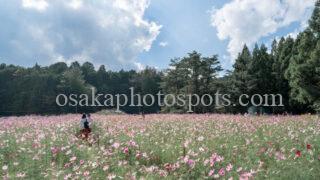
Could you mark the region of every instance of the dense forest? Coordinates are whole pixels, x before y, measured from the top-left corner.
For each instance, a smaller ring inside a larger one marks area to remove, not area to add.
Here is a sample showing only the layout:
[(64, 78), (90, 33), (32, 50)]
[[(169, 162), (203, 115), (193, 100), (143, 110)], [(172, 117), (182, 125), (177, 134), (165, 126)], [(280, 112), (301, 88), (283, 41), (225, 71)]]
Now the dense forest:
[[(97, 93), (112, 94), (126, 94), (130, 97), (129, 88), (134, 87), (137, 94), (155, 94), (161, 91), (165, 93), (176, 94), (182, 93), (189, 94), (213, 94), (218, 91), (238, 97), (242, 94), (282, 94), (284, 107), (271, 107), (270, 112), (275, 113), (312, 113), (320, 111), (320, 1), (316, 1), (316, 5), (308, 26), (304, 31), (298, 34), (296, 38), (286, 37), (273, 41), (270, 51), (264, 44), (256, 45), (251, 51), (245, 44), (235, 61), (232, 71), (227, 71), (223, 77), (218, 76), (222, 70), (217, 55), (205, 57), (194, 51), (184, 57), (171, 60), (170, 68), (161, 71), (148, 67), (141, 71), (107, 71), (104, 65), (95, 70), (94, 65), (88, 61), (82, 64), (74, 62), (69, 66), (62, 61), (43, 68), (37, 64), (33, 67), (28, 68), (12, 65), (0, 64), (0, 115), (47, 114), (53, 114), (83, 112), (97, 112), (107, 107), (72, 107), (68, 106), (60, 107), (56, 105), (56, 96), (61, 93), (68, 94), (75, 94), (90, 93), (90, 89), (94, 87)], [(243, 107), (239, 105), (235, 97), (232, 102), (237, 106), (220, 107), (210, 106), (200, 106), (194, 107), (194, 113), (246, 113), (250, 105)], [(182, 113), (187, 112), (187, 107), (160, 107), (156, 104), (151, 107), (123, 107), (122, 111), (129, 113), (150, 113), (167, 112)]]

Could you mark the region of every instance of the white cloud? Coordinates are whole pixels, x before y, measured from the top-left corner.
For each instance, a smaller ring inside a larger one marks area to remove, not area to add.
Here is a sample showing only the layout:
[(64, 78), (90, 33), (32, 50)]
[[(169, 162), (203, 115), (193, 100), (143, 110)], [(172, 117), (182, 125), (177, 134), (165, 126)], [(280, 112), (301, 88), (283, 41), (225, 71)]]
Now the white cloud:
[(137, 68), (137, 58), (140, 53), (144, 51), (149, 51), (153, 43), (160, 32), (161, 26), (154, 22), (144, 19), (145, 10), (149, 7), (149, 0), (103, 0), (97, 1), (75, 0), (66, 1), (62, 0), (11, 0), (10, 3), (5, 0), (0, 0), (0, 37), (0, 57), (7, 60), (7, 63), (26, 65), (31, 65), (37, 62), (41, 64), (49, 64), (58, 61), (63, 61), (68, 62), (76, 60), (83, 61), (90, 61), (97, 65), (104, 64), (113, 69), (130, 68)]
[(47, 9), (48, 5), (48, 3), (44, 0), (22, 0), (22, 5), (24, 8), (28, 8), (33, 9), (40, 11), (45, 11)]
[(315, 0), (234, 0), (226, 4), (220, 9), (214, 9), (211, 13), (211, 20), (212, 26), (216, 27), (219, 39), (224, 40), (229, 40), (228, 50), (233, 60), (242, 49), (242, 48), (245, 43), (250, 47), (262, 37), (265, 37), (274, 33), (281, 28), (289, 25), (294, 22), (300, 22), (303, 27), (306, 21), (309, 17), (314, 5)]
[(82, 0), (71, 0), (71, 2), (70, 0), (68, 4), (69, 6), (70, 7), (74, 9), (78, 9), (82, 7), (83, 7), (83, 3)]
[(140, 71), (144, 70), (145, 68), (146, 67), (142, 64), (138, 62), (135, 62), (134, 65), (135, 65), (137, 70)]
[(160, 41), (159, 46), (164, 47), (166, 47), (168, 44), (168, 42), (161, 42)]

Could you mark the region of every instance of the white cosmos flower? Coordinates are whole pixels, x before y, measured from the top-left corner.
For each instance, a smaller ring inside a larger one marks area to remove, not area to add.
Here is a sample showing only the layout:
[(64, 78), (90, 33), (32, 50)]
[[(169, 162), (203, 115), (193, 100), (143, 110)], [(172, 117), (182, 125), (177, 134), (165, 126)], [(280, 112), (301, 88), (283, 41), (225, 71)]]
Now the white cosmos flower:
[(7, 164), (6, 166), (5, 164), (2, 168), (3, 171), (6, 171), (8, 168)]

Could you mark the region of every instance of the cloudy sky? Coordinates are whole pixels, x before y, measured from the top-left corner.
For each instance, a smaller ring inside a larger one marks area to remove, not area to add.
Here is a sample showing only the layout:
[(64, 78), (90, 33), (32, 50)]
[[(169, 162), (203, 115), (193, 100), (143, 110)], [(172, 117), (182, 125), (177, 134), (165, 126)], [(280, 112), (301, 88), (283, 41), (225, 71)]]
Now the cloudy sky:
[(148, 65), (162, 69), (167, 68), (171, 58), (184, 56), (189, 52), (195, 50), (206, 56), (218, 54), (222, 65), (226, 69), (230, 69), (234, 59), (245, 42), (250, 48), (257, 42), (269, 45), (274, 38), (290, 35), (294, 37), (298, 32), (304, 29), (312, 12), (315, 0), (182, 0), (99, 0), (93, 1), (81, 0), (0, 0), (0, 63), (5, 63), (26, 66), (33, 66), (36, 62), (41, 65), (46, 65), (61, 61), (69, 63), (76, 60), (80, 62), (90, 61), (96, 66), (103, 64), (109, 69), (115, 70), (124, 69), (141, 69)]

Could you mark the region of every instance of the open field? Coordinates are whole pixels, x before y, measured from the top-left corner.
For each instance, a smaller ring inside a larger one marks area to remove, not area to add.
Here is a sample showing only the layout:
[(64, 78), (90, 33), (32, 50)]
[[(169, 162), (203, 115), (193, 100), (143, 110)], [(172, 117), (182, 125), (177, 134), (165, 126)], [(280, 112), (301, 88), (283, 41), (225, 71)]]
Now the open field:
[(34, 116), (0, 118), (0, 176), (6, 179), (24, 178), (31, 179), (81, 179), (85, 177), (92, 179), (159, 179), (164, 177), (168, 179), (187, 178), (192, 179), (196, 178), (207, 179), (219, 178), (224, 179), (262, 179), (266, 178), (279, 179), (320, 179), (320, 120), (315, 116), (306, 115), (302, 116), (272, 116), (250, 117), (231, 115), (146, 115), (144, 121), (141, 116), (121, 115), (106, 116), (93, 114), (93, 134), (88, 141), (79, 140), (75, 135), (79, 129), (79, 115), (50, 116), (46, 117)]

